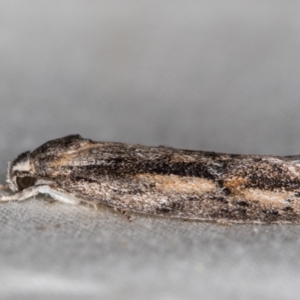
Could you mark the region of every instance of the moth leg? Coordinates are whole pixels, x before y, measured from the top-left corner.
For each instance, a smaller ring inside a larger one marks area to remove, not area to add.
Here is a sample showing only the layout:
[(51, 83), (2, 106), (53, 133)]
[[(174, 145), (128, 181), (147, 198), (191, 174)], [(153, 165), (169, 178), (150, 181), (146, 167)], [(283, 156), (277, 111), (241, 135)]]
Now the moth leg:
[(0, 184), (0, 190), (8, 190), (6, 191), (10, 190), (9, 185), (7, 184)]
[(45, 185), (44, 184), (44, 189), (40, 191), (40, 193), (47, 194), (54, 199), (60, 202), (67, 203), (67, 204), (76, 205), (80, 204), (81, 200), (72, 195), (67, 192), (63, 190), (61, 190), (61, 191), (56, 188), (52, 188), (51, 186)]
[(93, 206), (93, 208), (97, 211), (99, 209), (97, 203), (95, 203), (91, 201), (86, 200), (82, 200), (82, 202), (86, 203), (92, 206)]
[(43, 194), (48, 194), (54, 199), (58, 201), (70, 204), (76, 205), (80, 203), (80, 199), (79, 199), (68, 193), (62, 190), (61, 191), (56, 187), (52, 187), (48, 185), (38, 185), (36, 186), (32, 186), (25, 189), (21, 191), (11, 195), (8, 195), (0, 196), (0, 202), (13, 201), (22, 201), (34, 196), (35, 196), (40, 193)]
[(39, 193), (42, 186), (32, 186), (28, 188), (14, 194), (10, 195), (6, 195), (0, 196), (0, 202), (15, 201), (22, 201), (34, 196), (35, 196)]
[(132, 218), (130, 214), (129, 214), (125, 211), (121, 209), (117, 208), (114, 208), (116, 211), (122, 214), (126, 217), (129, 222), (132, 222)]

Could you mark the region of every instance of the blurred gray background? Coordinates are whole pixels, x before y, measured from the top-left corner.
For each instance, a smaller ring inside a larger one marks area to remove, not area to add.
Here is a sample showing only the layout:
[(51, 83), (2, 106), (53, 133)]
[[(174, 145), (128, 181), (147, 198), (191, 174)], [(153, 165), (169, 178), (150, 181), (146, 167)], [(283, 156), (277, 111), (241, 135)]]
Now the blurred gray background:
[[(0, 169), (1, 181), (5, 180), (6, 162), (25, 150), (31, 150), (50, 139), (77, 132), (91, 139), (237, 153), (286, 155), (300, 153), (299, 108), (300, 80), (300, 4), (295, 1), (218, 0), (204, 1), (155, 0), (59, 1), (0, 1)], [(122, 216), (108, 209), (97, 211), (85, 206), (75, 207), (57, 203), (49, 204), (43, 196), (23, 203), (0, 204), (0, 299), (148, 299), (299, 299), (300, 227), (289, 225), (242, 225), (224, 226), (214, 223), (188, 222), (143, 216), (135, 216), (131, 224)]]

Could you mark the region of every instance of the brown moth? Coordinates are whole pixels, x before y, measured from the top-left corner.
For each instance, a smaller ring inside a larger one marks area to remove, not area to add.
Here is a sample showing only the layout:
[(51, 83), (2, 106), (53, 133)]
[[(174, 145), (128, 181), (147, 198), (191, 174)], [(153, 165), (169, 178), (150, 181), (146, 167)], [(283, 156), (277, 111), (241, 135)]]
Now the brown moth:
[(234, 222), (261, 222), (300, 223), (300, 156), (289, 156), (283, 157), (273, 156), (237, 155), (175, 149), (166, 147), (151, 147), (119, 143), (97, 142), (74, 135), (64, 137), (47, 142), (33, 151), (22, 153), (13, 161), (8, 163), (7, 178), (7, 185), (15, 194), (1, 196), (0, 201), (25, 200), (40, 193), (49, 195), (56, 200), (71, 204), (77, 204), (84, 202), (95, 205), (102, 204), (121, 211), (135, 212), (170, 217), (199, 220), (214, 220)]

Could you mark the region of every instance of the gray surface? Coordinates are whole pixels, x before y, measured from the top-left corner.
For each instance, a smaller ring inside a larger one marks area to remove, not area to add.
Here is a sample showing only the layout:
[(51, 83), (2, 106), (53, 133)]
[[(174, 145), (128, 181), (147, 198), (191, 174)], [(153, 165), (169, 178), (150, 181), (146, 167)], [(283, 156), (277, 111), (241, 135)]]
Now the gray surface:
[[(300, 154), (299, 116), (300, 74), (299, 38), (300, 30), (300, 4), (293, 1), (179, 1), (174, 0), (128, 1), (29, 1), (0, 1), (0, 154), (0, 176), (4, 181), (6, 162), (25, 150), (32, 149), (50, 139), (76, 132), (93, 139), (197, 149), (240, 153), (277, 154)], [(132, 223), (110, 210), (102, 209), (97, 212), (86, 206), (74, 207), (56, 203), (50, 204), (41, 197), (22, 203), (0, 204), (0, 296), (4, 299), (51, 299), (54, 295), (61, 299), (91, 298), (116, 299), (299, 299), (299, 266), (300, 226), (219, 225), (212, 223), (187, 222), (137, 215)]]

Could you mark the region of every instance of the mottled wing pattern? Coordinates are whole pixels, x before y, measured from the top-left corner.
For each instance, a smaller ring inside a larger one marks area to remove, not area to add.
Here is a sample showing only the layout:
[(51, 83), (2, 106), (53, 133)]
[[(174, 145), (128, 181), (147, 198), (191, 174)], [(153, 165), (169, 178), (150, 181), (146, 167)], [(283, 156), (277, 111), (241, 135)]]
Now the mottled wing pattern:
[[(220, 154), (209, 152), (191, 151), (162, 147), (150, 147), (117, 143), (99, 143), (74, 136), (63, 145), (59, 143), (61, 151), (57, 153), (57, 145), (45, 144), (32, 153), (36, 171), (41, 177), (55, 181), (61, 188), (84, 200), (100, 203), (119, 209), (131, 211), (191, 219), (225, 219), (235, 221), (290, 221), (294, 222), (299, 219), (299, 180), (300, 168), (293, 158), (285, 158), (265, 156), (251, 156)], [(39, 161), (43, 161), (42, 167)]]

